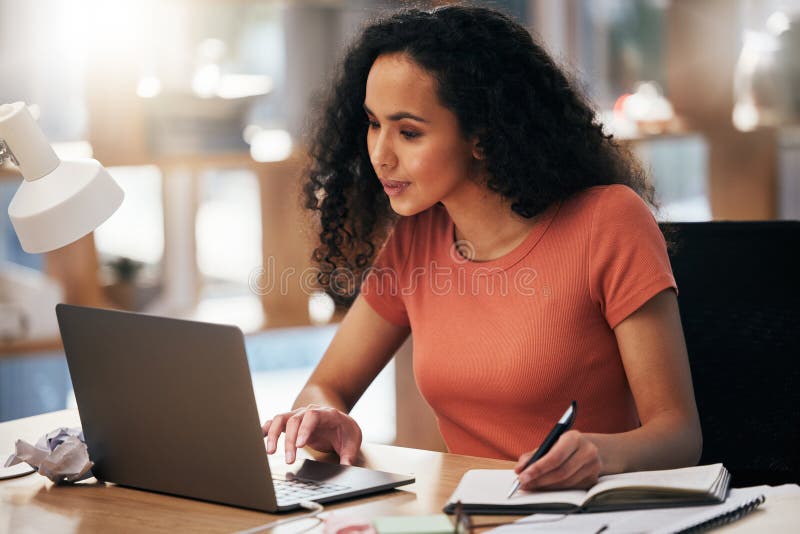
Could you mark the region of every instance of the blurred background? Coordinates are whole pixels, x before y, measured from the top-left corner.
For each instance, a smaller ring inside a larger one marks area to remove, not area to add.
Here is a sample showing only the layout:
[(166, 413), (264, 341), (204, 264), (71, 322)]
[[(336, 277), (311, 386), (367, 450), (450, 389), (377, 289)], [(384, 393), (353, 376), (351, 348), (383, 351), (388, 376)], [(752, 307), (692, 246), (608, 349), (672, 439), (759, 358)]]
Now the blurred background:
[[(108, 307), (237, 325), (244, 331), (261, 419), (288, 408), (336, 330), (337, 315), (329, 299), (315, 290), (309, 257), (313, 242), (298, 197), (311, 112), (345, 46), (365, 22), (413, 3), (397, 1), (329, 0), (0, 0), (0, 104), (23, 100), (38, 112), (40, 125), (61, 156), (92, 156), (105, 166), (127, 193), (122, 207), (92, 235), (45, 256), (24, 254), (12, 229), (6, 209), (22, 178), (10, 164), (0, 167), (0, 421), (75, 406), (53, 312), (55, 302)], [(501, 0), (480, 3), (505, 11), (531, 30), (569, 71), (595, 104), (605, 128), (635, 150), (650, 172), (662, 204), (659, 219), (681, 221), (798, 219), (800, 204), (800, 0)], [(421, 409), (397, 393), (409, 387), (409, 346), (405, 346), (354, 410), (367, 440), (437, 448), (436, 438), (424, 438), (413, 422)], [(449, 2), (413, 2), (424, 9)]]

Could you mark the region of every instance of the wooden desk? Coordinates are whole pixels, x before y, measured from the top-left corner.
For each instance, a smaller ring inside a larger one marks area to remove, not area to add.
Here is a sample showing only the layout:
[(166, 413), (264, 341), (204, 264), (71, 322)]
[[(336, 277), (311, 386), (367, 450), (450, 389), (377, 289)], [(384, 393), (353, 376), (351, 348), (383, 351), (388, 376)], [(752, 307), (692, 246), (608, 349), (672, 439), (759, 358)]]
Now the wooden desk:
[[(263, 513), (87, 481), (75, 486), (55, 486), (42, 476), (32, 475), (0, 482), (0, 531), (51, 532), (171, 532), (180, 531), (203, 532), (229, 532), (253, 527), (273, 520), (276, 516)], [(406, 515), (438, 513), (466, 470), (474, 468), (510, 468), (511, 462), (365, 443), (359, 464), (377, 469), (415, 473), (416, 483), (391, 492), (326, 506), (326, 510), (340, 512), (345, 510), (349, 517), (367, 518), (383, 515)], [(800, 525), (800, 496), (769, 501), (763, 507), (744, 519), (719, 530), (735, 532), (797, 532)], [(8, 422), (0, 424), (0, 459), (4, 460), (6, 451), (12, 451), (14, 439), (21, 438), (33, 442), (42, 434), (59, 426), (77, 426), (79, 422), (77, 411), (66, 410)], [(309, 520), (275, 529), (277, 533), (298, 532), (312, 525)], [(491, 521), (497, 518), (479, 517), (476, 521)], [(322, 532), (322, 527), (318, 526), (309, 532)]]
[[(104, 532), (108, 531), (167, 532), (183, 531), (200, 532), (229, 532), (253, 527), (291, 514), (274, 515), (120, 487), (110, 484), (102, 485), (85, 481), (75, 487), (54, 485), (36, 474), (0, 482), (0, 530), (16, 531), (25, 528), (26, 532)], [(389, 471), (415, 473), (416, 483), (391, 492), (325, 506), (327, 511), (347, 509), (347, 515), (366, 518), (381, 515), (404, 515), (438, 513), (466, 470), (474, 467), (505, 468), (512, 466), (511, 462), (476, 458), (367, 443), (362, 450), (361, 465)], [(18, 437), (34, 443), (43, 433), (60, 426), (80, 426), (77, 411), (66, 410), (18, 420), (0, 423), (0, 460), (4, 461)], [(311, 525), (310, 520), (279, 529), (275, 532), (296, 532)]]

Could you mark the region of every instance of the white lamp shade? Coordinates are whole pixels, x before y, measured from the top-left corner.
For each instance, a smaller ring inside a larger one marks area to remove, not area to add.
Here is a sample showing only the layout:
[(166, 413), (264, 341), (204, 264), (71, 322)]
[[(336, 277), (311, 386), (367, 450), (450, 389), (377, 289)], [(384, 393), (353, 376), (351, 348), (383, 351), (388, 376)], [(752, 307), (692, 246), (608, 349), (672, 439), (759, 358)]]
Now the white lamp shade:
[(100, 163), (92, 159), (62, 161), (56, 155), (23, 101), (0, 105), (0, 138), (25, 179), (9, 205), (8, 214), (24, 250), (30, 253), (40, 253), (60, 248), (88, 234), (107, 219), (120, 206), (125, 194)]
[(59, 248), (73, 242), (91, 232), (111, 216), (120, 205), (124, 197), (124, 192), (97, 160), (90, 159), (77, 160), (64, 160), (50, 173), (36, 180), (24, 180), (9, 205), (8, 212), (13, 226), (25, 251), (31, 253), (41, 253)]

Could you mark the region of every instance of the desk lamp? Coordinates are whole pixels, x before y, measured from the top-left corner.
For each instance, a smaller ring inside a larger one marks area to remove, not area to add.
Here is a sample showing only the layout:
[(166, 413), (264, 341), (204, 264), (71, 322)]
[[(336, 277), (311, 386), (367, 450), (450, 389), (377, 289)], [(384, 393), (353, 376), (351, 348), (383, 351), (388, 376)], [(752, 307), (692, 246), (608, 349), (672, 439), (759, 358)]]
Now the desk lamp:
[(17, 166), (24, 179), (8, 207), (9, 216), (23, 249), (30, 253), (40, 253), (57, 249), (75, 241), (94, 230), (116, 211), (124, 197), (123, 191), (98, 161), (91, 159), (61, 160), (55, 153), (23, 101), (0, 105), (0, 165), (6, 157)]

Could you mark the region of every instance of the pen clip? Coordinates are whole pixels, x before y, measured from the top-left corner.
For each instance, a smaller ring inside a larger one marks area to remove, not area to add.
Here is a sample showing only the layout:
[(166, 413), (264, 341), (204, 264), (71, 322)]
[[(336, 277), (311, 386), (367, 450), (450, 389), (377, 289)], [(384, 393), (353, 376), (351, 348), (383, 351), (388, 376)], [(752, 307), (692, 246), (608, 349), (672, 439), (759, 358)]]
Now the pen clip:
[(564, 414), (558, 424), (564, 425), (568, 428), (571, 427), (575, 419), (577, 411), (577, 401), (573, 400), (570, 406)]

